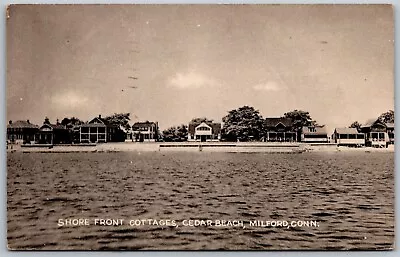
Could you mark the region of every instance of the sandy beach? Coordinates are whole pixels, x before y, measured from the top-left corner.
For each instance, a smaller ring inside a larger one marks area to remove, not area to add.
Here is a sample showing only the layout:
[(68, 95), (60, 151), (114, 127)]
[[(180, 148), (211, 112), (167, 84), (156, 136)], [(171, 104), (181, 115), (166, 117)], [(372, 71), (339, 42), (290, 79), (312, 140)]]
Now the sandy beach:
[(132, 151), (145, 152), (172, 151), (189, 152), (258, 152), (281, 153), (319, 152), (364, 152), (368, 153), (373, 152), (394, 152), (395, 148), (393, 144), (386, 148), (360, 147), (359, 148), (340, 146), (335, 145), (337, 144), (313, 144), (291, 143), (274, 143), (252, 142), (241, 142), (237, 143), (219, 142), (206, 143), (192, 142), (168, 143), (147, 143), (125, 142), (119, 143), (109, 143), (93, 145), (57, 145), (52, 147), (34, 146), (27, 147), (19, 145), (9, 145), (6, 152), (54, 152), (58, 153), (69, 152), (128, 152)]

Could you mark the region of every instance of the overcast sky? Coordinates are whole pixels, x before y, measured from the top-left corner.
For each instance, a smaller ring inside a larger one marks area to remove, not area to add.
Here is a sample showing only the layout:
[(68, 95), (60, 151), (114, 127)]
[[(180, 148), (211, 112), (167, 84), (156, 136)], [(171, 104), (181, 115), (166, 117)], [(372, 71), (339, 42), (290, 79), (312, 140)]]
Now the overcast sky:
[(186, 123), (194, 117), (206, 117), (219, 121), (229, 110), (246, 105), (254, 106), (265, 117), (278, 117), (296, 108), (309, 111), (313, 119), (329, 128), (347, 126), (356, 119), (362, 123), (394, 107), (394, 85), (393, 66), (394, 60), (393, 11), (390, 5), (292, 5), (218, 5), (206, 6), (175, 5), (65, 6), (26, 5), (11, 7), (7, 24), (7, 120), (29, 119), (40, 126), (47, 115), (53, 123), (58, 118), (74, 116), (86, 121), (100, 114), (104, 116), (117, 112), (131, 112), (132, 121), (157, 120), (161, 128)]

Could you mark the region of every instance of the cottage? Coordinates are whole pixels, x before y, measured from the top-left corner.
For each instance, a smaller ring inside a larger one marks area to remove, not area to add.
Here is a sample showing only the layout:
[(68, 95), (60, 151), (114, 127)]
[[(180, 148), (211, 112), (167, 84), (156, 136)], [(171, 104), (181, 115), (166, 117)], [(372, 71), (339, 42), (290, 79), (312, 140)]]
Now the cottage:
[(159, 130), (158, 126), (158, 122), (154, 122), (146, 121), (144, 122), (137, 122), (132, 125), (131, 132), (128, 138), (132, 140), (132, 141), (141, 142), (154, 142), (158, 141), (158, 130)]
[(389, 139), (388, 143), (390, 144), (394, 144), (395, 142), (395, 132), (394, 123), (385, 123), (387, 128), (388, 138)]
[(301, 136), (301, 142), (310, 143), (328, 143), (329, 141), (326, 129), (324, 126), (303, 126)]
[[(79, 134), (79, 143), (100, 143), (122, 141), (119, 139), (123, 136), (120, 135), (122, 132), (117, 125), (110, 124), (103, 118), (102, 118), (100, 114), (99, 116), (94, 118), (87, 123), (78, 126)], [(124, 134), (123, 138), (126, 136)]]
[(221, 123), (216, 123), (208, 121), (205, 121), (201, 122), (190, 122), (188, 128), (188, 141), (199, 141), (203, 142), (210, 141), (219, 141), (221, 138)]
[(69, 131), (67, 128), (59, 123), (57, 119), (57, 124), (52, 124), (50, 123), (48, 118), (46, 118), (43, 124), (39, 129), (35, 136), (35, 143), (40, 144), (48, 144), (52, 145), (57, 144), (67, 144), (71, 143), (71, 139)]
[[(366, 146), (379, 147), (385, 147), (389, 144), (390, 140), (388, 133), (388, 129), (387, 124), (383, 122), (379, 119), (372, 119), (370, 120), (369, 120), (363, 125), (360, 127), (361, 132), (365, 134), (365, 138)], [(394, 143), (394, 127), (393, 125), (393, 130), (391, 129), (389, 130), (392, 135), (393, 141)]]
[(13, 123), (10, 119), (8, 126), (7, 124), (7, 140), (8, 140), (12, 143), (27, 144), (34, 143), (35, 139), (35, 135), (38, 131), (40, 126), (30, 123), (29, 119), (25, 121), (23, 120), (19, 120)]
[(293, 142), (297, 139), (295, 127), (293, 126), (293, 122), (291, 118), (286, 118), (280, 117), (282, 118), (266, 118), (264, 122), (265, 127), (266, 131), (266, 136), (264, 137), (264, 141), (271, 142)]
[(357, 147), (366, 145), (365, 144), (365, 136), (363, 133), (359, 133), (356, 128), (336, 128), (333, 135), (332, 136), (332, 140), (334, 140), (334, 142), (340, 146), (355, 146)]

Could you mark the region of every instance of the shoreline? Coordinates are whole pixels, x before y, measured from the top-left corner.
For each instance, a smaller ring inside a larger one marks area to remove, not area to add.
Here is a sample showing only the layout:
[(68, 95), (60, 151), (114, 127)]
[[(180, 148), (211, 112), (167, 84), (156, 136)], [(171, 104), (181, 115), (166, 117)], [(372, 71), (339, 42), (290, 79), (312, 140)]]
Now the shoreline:
[(58, 145), (50, 147), (48, 146), (37, 146), (31, 145), (27, 146), (15, 145), (8, 145), (7, 153), (19, 152), (28, 153), (32, 152), (43, 153), (61, 153), (80, 152), (84, 153), (91, 152), (95, 153), (110, 152), (210, 152), (259, 153), (290, 153), (325, 152), (363, 152), (367, 153), (376, 152), (394, 152), (395, 148), (393, 144), (386, 148), (361, 147), (357, 148), (353, 147), (339, 146), (329, 143), (320, 144), (292, 143), (238, 142), (239, 143), (219, 142), (210, 142), (204, 143), (194, 142), (160, 143), (152, 143), (123, 142), (119, 143), (106, 143), (94, 145)]

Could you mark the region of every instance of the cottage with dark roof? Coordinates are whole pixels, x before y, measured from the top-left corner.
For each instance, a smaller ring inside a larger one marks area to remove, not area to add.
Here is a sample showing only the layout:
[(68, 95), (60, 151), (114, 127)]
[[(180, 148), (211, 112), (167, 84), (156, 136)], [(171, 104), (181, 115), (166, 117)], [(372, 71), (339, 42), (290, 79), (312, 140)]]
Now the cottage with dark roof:
[(365, 135), (362, 133), (358, 132), (356, 128), (336, 128), (333, 133), (332, 136), (332, 140), (339, 146), (351, 146), (360, 147), (365, 145)]
[(58, 120), (56, 124), (51, 124), (48, 118), (45, 118), (45, 120), (39, 130), (35, 136), (35, 143), (40, 144), (47, 144), (51, 145), (58, 144), (67, 144), (71, 143), (71, 139), (69, 131), (66, 127), (60, 124)]
[(99, 116), (94, 118), (90, 121), (84, 124), (79, 125), (77, 129), (79, 132), (79, 143), (100, 143), (113, 142), (122, 141), (120, 134), (123, 133), (118, 126), (108, 123), (106, 119), (102, 118), (100, 114)]
[(7, 124), (7, 140), (8, 140), (12, 143), (18, 143), (27, 144), (34, 143), (35, 139), (35, 135), (38, 131), (40, 126), (30, 123), (29, 119), (25, 121), (23, 120), (19, 120), (13, 123), (10, 119), (8, 126)]
[(188, 141), (199, 141), (203, 142), (210, 141), (220, 141), (221, 137), (221, 123), (216, 123), (209, 121), (204, 120), (206, 121), (198, 122), (190, 122), (188, 128)]
[(327, 132), (325, 126), (319, 126), (314, 125), (310, 126), (303, 126), (301, 136), (301, 142), (308, 143), (328, 143), (329, 141)]
[[(394, 144), (394, 124), (393, 126), (389, 124), (390, 128), (389, 130), (387, 124), (382, 121), (379, 119), (370, 119), (363, 125), (362, 125), (360, 129), (363, 134), (364, 132), (365, 136), (366, 146), (379, 147), (387, 147), (391, 140)], [(389, 135), (388, 131), (392, 135), (390, 135), (392, 139), (390, 139)]]
[(292, 142), (297, 141), (296, 131), (294, 126), (293, 123), (292, 119), (288, 118), (281, 117), (279, 118), (265, 118), (264, 122), (264, 126), (266, 131), (264, 139), (264, 141), (271, 142)]
[(144, 121), (146, 122), (137, 122), (132, 125), (130, 134), (128, 134), (128, 139), (131, 139), (132, 141), (139, 142), (154, 142), (158, 141), (158, 136), (159, 138), (158, 132), (159, 128), (158, 127), (158, 122)]

